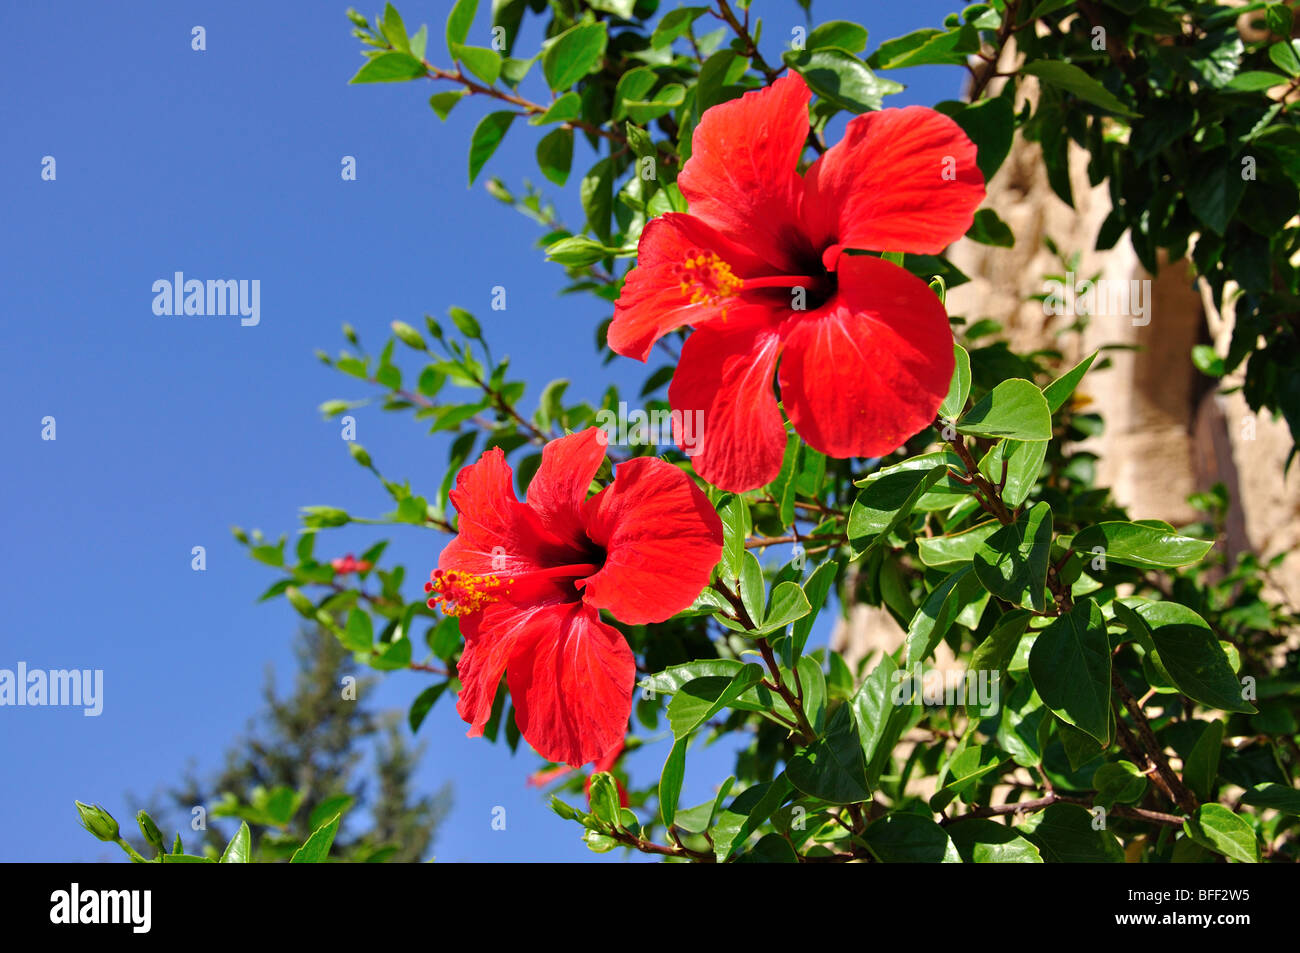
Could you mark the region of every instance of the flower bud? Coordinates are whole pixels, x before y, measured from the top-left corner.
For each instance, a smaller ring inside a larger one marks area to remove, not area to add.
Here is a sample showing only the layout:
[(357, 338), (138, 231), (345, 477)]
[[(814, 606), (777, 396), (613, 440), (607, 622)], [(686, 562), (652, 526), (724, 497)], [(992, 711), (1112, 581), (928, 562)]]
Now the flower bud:
[(394, 334), (406, 345), (416, 350), (427, 351), (427, 345), (418, 331), (413, 327), (403, 322), (394, 320), (391, 324)]
[(104, 809), (98, 805), (88, 805), (76, 800), (75, 802), (83, 827), (94, 836), (103, 841), (115, 841), (119, 834), (119, 826), (115, 819)]
[(285, 594), (291, 604), (299, 613), (308, 618), (314, 618), (316, 612), (316, 608), (310, 599), (306, 596), (296, 587), (291, 586), (286, 588)]
[(164, 850), (164, 842), (162, 834), (149, 814), (142, 809), (137, 815), (137, 821), (143, 836), (149, 845), (160, 852)]

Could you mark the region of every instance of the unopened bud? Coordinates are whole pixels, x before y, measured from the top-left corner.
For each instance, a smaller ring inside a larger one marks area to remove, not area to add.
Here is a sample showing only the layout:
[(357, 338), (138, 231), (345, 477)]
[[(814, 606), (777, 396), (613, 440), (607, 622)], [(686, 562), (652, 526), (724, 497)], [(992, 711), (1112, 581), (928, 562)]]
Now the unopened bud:
[(115, 841), (119, 834), (119, 826), (115, 819), (104, 809), (98, 805), (88, 805), (76, 800), (75, 802), (83, 827), (94, 836), (103, 841)]

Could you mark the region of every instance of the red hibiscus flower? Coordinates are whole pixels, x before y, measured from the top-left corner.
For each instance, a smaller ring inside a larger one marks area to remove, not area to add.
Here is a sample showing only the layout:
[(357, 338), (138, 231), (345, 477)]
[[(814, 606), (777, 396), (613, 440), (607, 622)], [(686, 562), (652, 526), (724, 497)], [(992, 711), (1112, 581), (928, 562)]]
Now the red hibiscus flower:
[(779, 474), (786, 438), (772, 382), (777, 377), (785, 413), (807, 444), (833, 457), (884, 456), (932, 421), (948, 389), (953, 368), (952, 337), (944, 308), (924, 282), (879, 256), (843, 254), (848, 249), (933, 254), (965, 234), (985, 193), (974, 146), (953, 120), (928, 108), (887, 109), (852, 118), (842, 139), (800, 175), (797, 169), (809, 129), (809, 89), (793, 72), (764, 89), (709, 109), (694, 132), (692, 154), (677, 180), (690, 212), (664, 214), (647, 224), (640, 239), (637, 266), (627, 277), (607, 339), (615, 352), (644, 361), (658, 338), (686, 324), (697, 330), (687, 339), (668, 395), (673, 409), (705, 413), (693, 465), (702, 478), (726, 490), (741, 491), (767, 484)]
[(330, 564), (336, 574), (364, 573), (373, 567), (369, 561), (355, 559), (354, 555), (350, 553), (342, 557), (333, 559)]
[[(617, 746), (605, 755), (595, 761), (592, 774), (587, 777), (584, 787), (584, 791), (590, 805), (590, 789), (596, 773), (611, 772), (626, 748), (621, 740)], [(529, 786), (544, 787), (556, 780), (571, 773), (574, 769), (569, 766), (562, 765), (536, 771), (528, 779)], [(615, 777), (621, 807), (629, 807), (629, 795), (622, 781)]]
[(721, 552), (722, 524), (706, 498), (683, 471), (657, 458), (637, 458), (620, 464), (613, 482), (589, 499), (585, 496), (604, 457), (605, 433), (595, 428), (548, 443), (523, 504), (514, 496), (511, 471), (498, 447), (461, 471), (450, 499), (460, 515), (458, 536), (445, 547), (428, 584), (429, 604), (459, 617), (465, 645), (457, 670), (462, 686), (457, 710), (470, 725), (469, 737), (482, 735), (504, 672), (521, 734), (545, 759), (577, 766), (599, 759), (622, 741), (630, 710), (635, 670), (633, 654), (620, 632), (600, 620), (600, 608), (627, 624), (660, 622), (688, 606), (705, 586)]

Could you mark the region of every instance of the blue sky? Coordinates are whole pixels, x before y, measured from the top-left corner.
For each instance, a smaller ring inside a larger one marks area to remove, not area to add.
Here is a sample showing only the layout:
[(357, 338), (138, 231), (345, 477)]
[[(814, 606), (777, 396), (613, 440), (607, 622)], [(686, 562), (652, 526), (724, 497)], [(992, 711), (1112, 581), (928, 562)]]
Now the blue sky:
[[(345, 320), (376, 353), (390, 324), (460, 305), (478, 314), (494, 347), (530, 385), (527, 408), (548, 379), (567, 377), (571, 395), (594, 401), (611, 379), (630, 390), (641, 382), (644, 368), (624, 359), (602, 369), (590, 342), (607, 310), (595, 299), (558, 297), (564, 274), (535, 251), (536, 227), (466, 182), (466, 152), (472, 126), (489, 107), (466, 100), (441, 124), (426, 104), (433, 84), (346, 85), (361, 61), (341, 4), (224, 2), (194, 4), (5, 3), (0, 32), (15, 38), (0, 108), (7, 146), (0, 154), (0, 272), (4, 296), (3, 416), (6, 553), (0, 580), (0, 667), (103, 669), (105, 710), (96, 718), (58, 708), (0, 708), (0, 816), (7, 818), (0, 861), (118, 859), (77, 826), (72, 800), (101, 801), (123, 822), (140, 806), (127, 800), (175, 782), (188, 762), (206, 774), (257, 709), (268, 665), (287, 683), (297, 616), (284, 601), (255, 602), (275, 574), (247, 557), (228, 532), (232, 524), (293, 535), (300, 505), (326, 503), (371, 516), (391, 509), (378, 483), (350, 459), (336, 424), (315, 411), (323, 399), (367, 397), (366, 387), (317, 363), (312, 350), (339, 351)], [(583, 860), (595, 857), (524, 781), (541, 760), (464, 736), (465, 727), (444, 698), (420, 731), (428, 745), (416, 780), (425, 791), (452, 781), (457, 803), (436, 844), (438, 860)], [(432, 494), (442, 476), (446, 447), (409, 416), (360, 410), (357, 435), (385, 474)], [(155, 316), (152, 283), (179, 270), (189, 277), (259, 279), (262, 320), (243, 328), (237, 318)], [(872, 43), (941, 21), (956, 6), (930, 0), (901, 4), (816, 0), (813, 20), (865, 19)], [(444, 538), (417, 530), (348, 528), (321, 537), (316, 553), (359, 551), (380, 535), (392, 539), (388, 557), (408, 565), (408, 592), (417, 591)], [(486, 169), (515, 189), (535, 172), (535, 131), (518, 125)], [(928, 103), (958, 95), (963, 71), (950, 67), (892, 74), (910, 87), (889, 104)], [(793, 2), (755, 0), (771, 60), (802, 15)], [(684, 802), (702, 801), (727, 773), (723, 752), (692, 753)], [(398, 4), (410, 29), (428, 21), (435, 62), (450, 1)], [(384, 678), (374, 704), (403, 710), (427, 682), (405, 671)], [(667, 748), (657, 745), (636, 754), (629, 764), (639, 784), (656, 778)], [(495, 284), (508, 289), (507, 311), (488, 309)], [(555, 195), (562, 217), (575, 221), (573, 194)], [(357, 158), (357, 181), (340, 179), (341, 158)], [(207, 571), (191, 570), (191, 549), (206, 547)], [(195, 24), (206, 28), (206, 51), (190, 49)], [(494, 806), (507, 809), (506, 831), (489, 826)], [(45, 155), (57, 161), (55, 181), (40, 178)], [(56, 420), (57, 440), (40, 439), (46, 416)], [(535, 22), (518, 49), (534, 48), (540, 33)]]

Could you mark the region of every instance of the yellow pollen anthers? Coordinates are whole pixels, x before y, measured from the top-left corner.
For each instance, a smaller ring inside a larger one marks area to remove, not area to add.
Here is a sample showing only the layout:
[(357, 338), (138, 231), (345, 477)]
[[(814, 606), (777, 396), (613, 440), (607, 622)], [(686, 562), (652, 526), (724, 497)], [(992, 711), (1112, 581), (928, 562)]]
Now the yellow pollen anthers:
[(457, 570), (445, 570), (440, 569), (432, 571), (430, 582), (425, 584), (425, 592), (432, 593), (427, 603), (430, 608), (439, 608), (445, 614), (451, 616), (464, 616), (480, 610), (504, 597), (508, 593), (504, 588), (515, 581), (491, 575), (478, 575)]
[(730, 266), (714, 253), (691, 249), (684, 261), (675, 269), (680, 281), (681, 294), (689, 296), (690, 303), (716, 305), (725, 299), (736, 296), (744, 285), (743, 280), (734, 274)]

